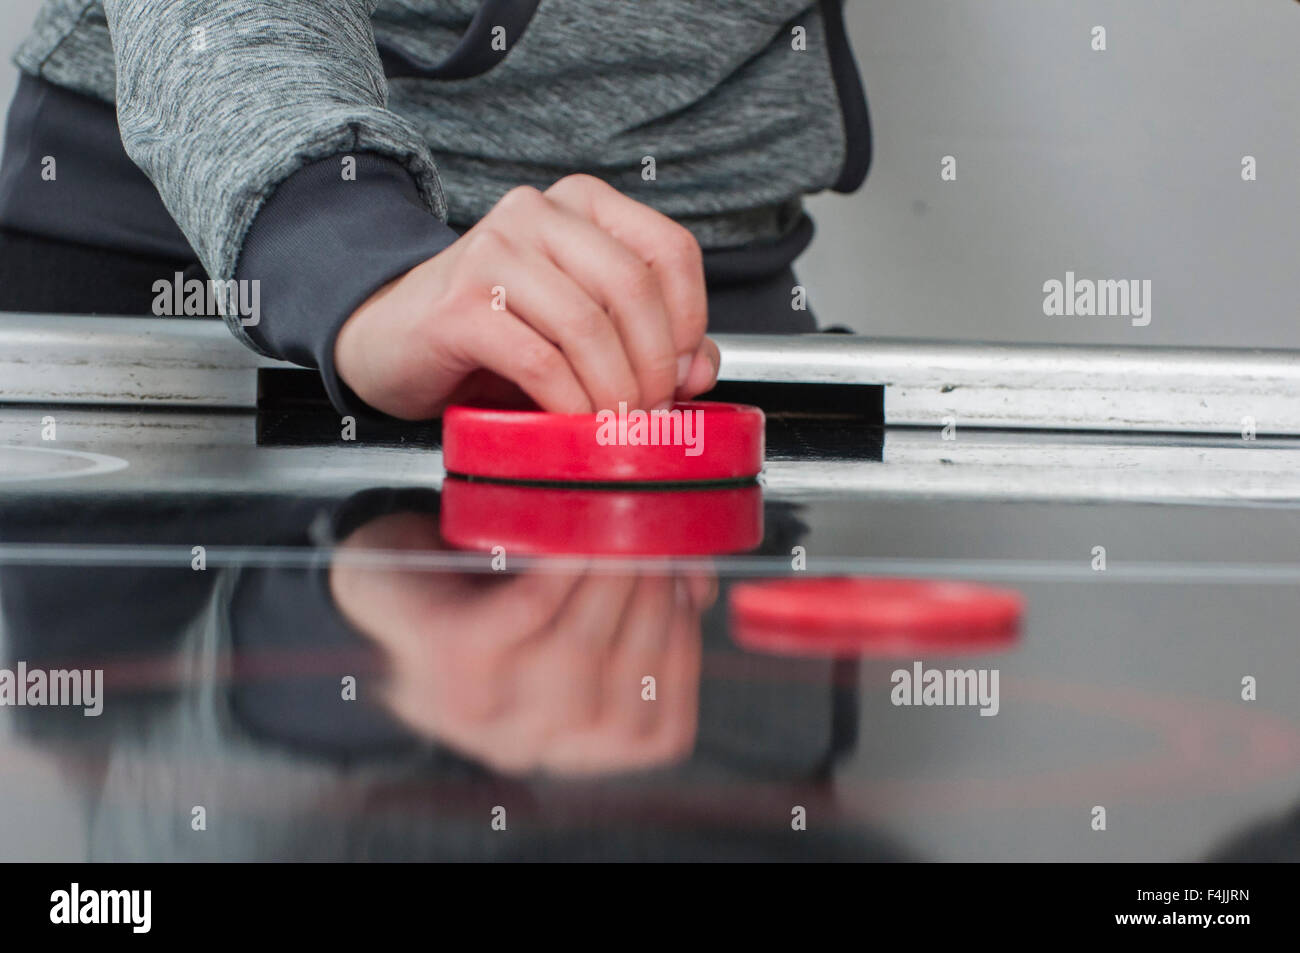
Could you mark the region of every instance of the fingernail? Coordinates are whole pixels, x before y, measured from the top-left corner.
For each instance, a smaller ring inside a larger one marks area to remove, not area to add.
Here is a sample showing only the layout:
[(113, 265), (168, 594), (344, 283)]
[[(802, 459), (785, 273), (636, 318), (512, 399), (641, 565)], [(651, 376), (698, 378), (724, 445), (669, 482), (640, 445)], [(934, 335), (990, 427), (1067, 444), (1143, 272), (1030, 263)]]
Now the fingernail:
[(673, 401), (669, 400), (665, 400), (656, 405), (651, 409), (654, 411), (666, 411), (671, 409)]
[(687, 379), (693, 360), (693, 354), (684, 354), (679, 357), (677, 365), (677, 377), (676, 386), (680, 387), (684, 385)]

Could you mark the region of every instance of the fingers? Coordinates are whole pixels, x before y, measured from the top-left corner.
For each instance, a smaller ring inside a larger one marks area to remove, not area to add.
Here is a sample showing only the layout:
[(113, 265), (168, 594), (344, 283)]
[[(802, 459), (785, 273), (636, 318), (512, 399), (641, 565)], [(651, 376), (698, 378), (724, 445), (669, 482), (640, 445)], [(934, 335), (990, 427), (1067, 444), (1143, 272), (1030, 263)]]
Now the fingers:
[(705, 337), (693, 356), (685, 382), (678, 388), (676, 396), (678, 400), (689, 400), (712, 389), (716, 385), (720, 363), (720, 353), (716, 343)]
[(637, 407), (640, 399), (640, 383), (624, 346), (619, 327), (609, 319), (605, 309), (548, 258), (539, 253), (522, 250), (508, 279), (508, 301), (510, 310), (560, 349), (583, 388), (593, 409), (615, 408), (621, 400)]
[[(701, 656), (698, 612), (679, 593), (679, 582), (666, 576), (645, 576), (636, 580), (636, 588), (619, 623), (619, 635), (605, 659), (602, 683), (603, 695), (599, 719), (556, 736), (549, 747), (544, 766), (551, 772), (567, 775), (643, 769), (671, 764), (689, 755), (696, 737)], [(652, 699), (644, 695), (647, 676), (654, 678), (655, 692)]]
[(603, 686), (607, 679), (605, 671), (612, 644), (618, 636), (619, 622), (633, 593), (636, 579), (621, 575), (592, 574), (586, 577), (573, 591), (566, 603), (547, 625), (552, 637), (529, 644), (517, 659), (521, 707), (530, 711), (546, 710), (558, 726), (570, 727), (594, 723), (599, 720), (604, 697)]
[[(531, 642), (546, 642), (550, 619), (566, 605), (584, 577), (581, 573), (532, 573), (479, 587), (466, 577), (456, 577), (418, 616), (400, 627), (407, 635), (384, 640), (391, 657), (392, 683), (386, 700), (395, 714), (412, 725), (466, 746), (474, 738), (486, 743), (497, 737), (485, 727), (494, 724), (517, 707), (519, 659), (529, 654)], [(439, 574), (419, 574), (430, 589), (439, 590)], [(391, 621), (390, 628), (399, 628), (398, 620)]]
[(704, 613), (714, 605), (719, 593), (719, 586), (717, 576), (710, 563), (710, 567), (684, 573), (680, 578), (679, 584), (685, 586), (687, 597), (690, 604), (698, 613)]
[[(672, 321), (659, 280), (653, 269), (627, 246), (583, 216), (532, 189), (518, 188), (507, 194), (484, 220), (484, 224), (510, 236), (511, 243), (540, 252), (584, 291), (593, 303), (575, 313), (565, 311), (557, 302), (543, 302), (547, 326), (553, 328), (579, 324), (578, 334), (589, 333), (592, 322), (601, 317), (615, 329), (627, 359), (636, 374), (639, 393), (619, 397), (647, 409), (669, 402), (686, 373), (673, 338)], [(534, 266), (539, 259), (529, 257)]]
[(590, 222), (631, 250), (650, 268), (660, 287), (670, 322), (670, 331), (676, 355), (688, 358), (695, 352), (704, 336), (707, 325), (707, 303), (702, 254), (698, 243), (690, 231), (657, 211), (624, 195), (600, 179), (591, 176), (573, 175), (562, 179), (545, 192), (547, 197)]
[(514, 383), (541, 408), (555, 413), (591, 413), (597, 409), (574, 368), (563, 352), (529, 324), (510, 312), (489, 312), (490, 318), (462, 324), (455, 341), (467, 362), (486, 369)]

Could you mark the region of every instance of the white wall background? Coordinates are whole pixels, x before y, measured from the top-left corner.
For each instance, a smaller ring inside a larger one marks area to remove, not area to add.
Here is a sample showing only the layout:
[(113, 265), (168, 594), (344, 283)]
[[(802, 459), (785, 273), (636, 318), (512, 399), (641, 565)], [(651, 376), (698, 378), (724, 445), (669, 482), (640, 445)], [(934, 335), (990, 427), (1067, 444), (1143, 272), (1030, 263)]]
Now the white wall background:
[[(848, 0), (850, 29), (868, 92), (876, 141), (874, 166), (866, 186), (853, 197), (821, 196), (811, 202), (820, 233), (799, 268), (822, 322), (844, 322), (867, 334), (972, 339), (1300, 347), (1296, 276), (1300, 212), (1300, 4), (1291, 0)], [(1045, 318), (1041, 284), (1069, 269), (1082, 277), (1150, 279), (1153, 283), (1151, 326), (1136, 329), (1120, 318)], [(8, 101), (15, 73), (6, 61), (39, 6), (37, 0), (3, 0), (0, 4), (0, 97)], [(1259, 181), (1242, 183), (1239, 164), (1246, 153), (1258, 158)], [(957, 181), (941, 183), (938, 165), (945, 154), (957, 157)], [(1090, 50), (1092, 26), (1106, 26), (1108, 51)]]
[[(1297, 263), (1300, 229), (1300, 2), (1274, 0), (850, 0), (852, 36), (868, 92), (876, 138), (876, 162), (864, 188), (853, 197), (821, 196), (811, 203), (821, 233), (800, 269), (820, 316), (877, 335), (979, 339), (1300, 347)], [(1152, 279), (1151, 326), (1137, 329), (1117, 318), (1048, 318), (1042, 315), (1042, 283), (1071, 269), (1081, 276)], [(945, 153), (958, 158), (958, 181), (941, 183), (938, 164)], [(1259, 181), (1243, 183), (1239, 164), (1246, 153), (1258, 157)], [(1107, 27), (1108, 51), (1091, 52), (1090, 29)]]

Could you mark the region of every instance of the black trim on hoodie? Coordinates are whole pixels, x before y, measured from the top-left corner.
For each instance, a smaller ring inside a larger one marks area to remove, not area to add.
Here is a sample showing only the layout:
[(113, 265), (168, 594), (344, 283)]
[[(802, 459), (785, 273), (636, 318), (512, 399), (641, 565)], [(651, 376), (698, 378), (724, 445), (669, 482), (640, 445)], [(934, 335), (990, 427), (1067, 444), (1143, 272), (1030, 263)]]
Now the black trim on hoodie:
[(840, 101), (846, 137), (846, 156), (840, 175), (831, 189), (843, 193), (851, 193), (861, 186), (870, 167), (872, 156), (872, 139), (868, 108), (863, 85), (849, 41), (843, 15), (843, 0), (820, 0), (825, 26), (832, 74)]
[[(380, 46), (381, 61), (389, 78), (416, 77), (443, 80), (462, 80), (487, 72), (501, 61), (524, 33), (541, 0), (484, 0), (458, 44), (442, 62), (432, 65), (413, 59), (403, 52), (387, 47)], [(505, 51), (492, 48), (493, 30), (503, 26), (508, 41)]]

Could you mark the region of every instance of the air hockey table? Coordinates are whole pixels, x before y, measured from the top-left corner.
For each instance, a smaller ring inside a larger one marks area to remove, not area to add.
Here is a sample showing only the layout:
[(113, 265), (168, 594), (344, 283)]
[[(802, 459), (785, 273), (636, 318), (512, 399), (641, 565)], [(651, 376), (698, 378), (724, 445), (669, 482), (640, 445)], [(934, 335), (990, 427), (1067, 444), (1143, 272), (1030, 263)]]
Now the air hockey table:
[[(720, 393), (767, 411), (767, 466), (758, 483), (724, 499), (664, 491), (577, 498), (556, 490), (506, 488), (471, 505), (442, 468), (438, 426), (359, 423), (349, 438), (308, 372), (255, 356), (210, 321), (0, 314), (0, 670), (103, 672), (96, 705), (0, 705), (0, 858), (8, 860), (400, 860), (1133, 860), (1300, 859), (1300, 355), (1284, 352), (1055, 347), (884, 341), (834, 334), (781, 338), (723, 337)], [(727, 603), (738, 585), (814, 576), (962, 580), (1013, 589), (1025, 599), (1024, 623), (1012, 639), (823, 647), (740, 632)], [(997, 673), (996, 704), (898, 704), (896, 673), (916, 668)], [(683, 552), (645, 552), (625, 541), (673, 538), (694, 526)], [(581, 529), (555, 552), (536, 527)]]

